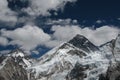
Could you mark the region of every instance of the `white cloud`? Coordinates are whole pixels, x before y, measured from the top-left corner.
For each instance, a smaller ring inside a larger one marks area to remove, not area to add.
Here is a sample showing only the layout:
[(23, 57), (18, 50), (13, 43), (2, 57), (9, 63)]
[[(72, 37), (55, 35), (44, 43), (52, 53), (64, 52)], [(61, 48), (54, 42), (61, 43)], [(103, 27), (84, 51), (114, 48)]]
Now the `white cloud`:
[(80, 34), (85, 36), (86, 37), (92, 42), (98, 46), (109, 41), (113, 39), (115, 39), (118, 34), (120, 30), (120, 29), (114, 28), (115, 27), (103, 26), (102, 27), (95, 29), (97, 30), (92, 30), (92, 29), (85, 27), (87, 28), (83, 28), (83, 29), (78, 26), (71, 26), (73, 25), (69, 26), (70, 25), (66, 26), (62, 26), (58, 25), (60, 26), (53, 26), (51, 30), (54, 31), (53, 37), (58, 41), (56, 42), (61, 42), (68, 41), (69, 40), (77, 34)]
[[(5, 26), (15, 27), (16, 23), (27, 23), (25, 24), (33, 22), (31, 23), (34, 24), (34, 19), (39, 16), (46, 16), (51, 15), (49, 11), (51, 10), (55, 10), (56, 11), (60, 9), (63, 9), (66, 3), (69, 2), (74, 2), (78, 0), (29, 0), (27, 1), (31, 4), (26, 8), (24, 8), (19, 11), (22, 12), (26, 12), (31, 16), (27, 17), (28, 16), (22, 17), (18, 17), (19, 12), (14, 11), (12, 10), (8, 7), (8, 3), (7, 0), (0, 0), (0, 21), (2, 24), (3, 22)], [(57, 14), (57, 12), (54, 13)]]
[(44, 45), (49, 39), (50, 41), (50, 36), (48, 34), (44, 33), (42, 29), (41, 29), (36, 26), (33, 26), (27, 25), (22, 28), (18, 28), (14, 30), (10, 31), (12, 30), (1, 30), (2, 36), (6, 36), (5, 37), (13, 39), (9, 44), (15, 45), (14, 44), (20, 45), (22, 49), (28, 50), (28, 51), (33, 49), (39, 45)]
[(33, 15), (44, 15), (42, 16), (50, 15), (49, 11), (52, 10), (58, 11), (56, 10), (61, 9), (65, 8), (64, 7), (67, 2), (74, 2), (78, 0), (29, 0), (31, 4), (30, 7), (29, 7), (26, 9), (23, 10), (28, 12), (28, 14)]
[(49, 48), (53, 48), (59, 45), (64, 42), (66, 41), (53, 40), (49, 40), (49, 41), (45, 43), (45, 46)]
[(102, 20), (97, 20), (96, 22), (97, 24), (101, 24), (102, 22)]
[(8, 41), (7, 38), (0, 36), (0, 45), (4, 46), (8, 45)]
[(73, 20), (69, 18), (67, 19), (62, 19), (54, 20), (48, 19), (48, 22), (47, 20), (46, 24), (51, 25), (56, 25), (54, 24), (61, 25), (67, 25), (74, 24), (78, 24), (78, 21), (74, 19)]
[[(67, 26), (56, 25), (52, 26), (51, 30), (55, 32), (53, 34), (49, 34), (45, 33), (42, 29), (36, 26), (27, 25), (25, 26), (21, 27), (23, 28), (18, 28), (14, 30), (6, 30), (2, 29), (1, 31), (0, 44), (3, 45), (10, 45), (8, 44), (16, 45), (16, 44), (20, 46), (21, 48), (25, 50), (26, 53), (29, 53), (30, 50), (35, 50), (35, 48), (39, 45), (43, 45), (49, 48), (51, 48), (55, 47), (64, 42), (68, 41), (78, 34), (84, 35), (87, 38), (96, 45), (98, 46), (109, 41), (113, 39), (115, 39), (118, 34), (120, 29), (118, 29), (114, 27), (107, 26), (103, 26), (94, 30), (87, 27), (85, 28), (81, 28), (77, 25), (65, 25)], [(13, 40), (9, 42), (8, 42), (7, 38), (9, 38)]]
[(11, 23), (13, 23), (14, 24), (17, 20), (16, 13), (12, 11), (8, 8), (8, 4), (7, 0), (0, 0), (0, 21)]

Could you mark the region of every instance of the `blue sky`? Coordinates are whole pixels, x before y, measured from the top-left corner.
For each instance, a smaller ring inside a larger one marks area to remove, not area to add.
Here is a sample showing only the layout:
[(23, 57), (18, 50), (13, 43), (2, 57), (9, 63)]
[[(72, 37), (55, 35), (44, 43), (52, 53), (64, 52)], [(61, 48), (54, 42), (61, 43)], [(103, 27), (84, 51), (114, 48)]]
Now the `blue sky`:
[(105, 43), (115, 38), (119, 32), (120, 20), (120, 1), (118, 0), (0, 0), (1, 5), (0, 6), (0, 52), (4, 54), (15, 48), (20, 48), (24, 50), (26, 54), (36, 53), (39, 57), (40, 56), (49, 50), (59, 45), (60, 44), (69, 40), (77, 34), (81, 34), (88, 38), (92, 42), (98, 46), (101, 44)]

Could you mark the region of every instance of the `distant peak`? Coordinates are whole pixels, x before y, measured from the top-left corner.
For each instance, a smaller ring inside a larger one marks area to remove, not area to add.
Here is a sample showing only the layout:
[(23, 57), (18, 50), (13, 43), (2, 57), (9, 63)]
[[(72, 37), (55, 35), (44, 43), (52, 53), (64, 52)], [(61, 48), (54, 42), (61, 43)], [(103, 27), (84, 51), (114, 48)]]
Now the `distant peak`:
[(77, 47), (84, 50), (84, 51), (89, 52), (98, 50), (98, 47), (96, 46), (92, 43), (85, 37), (82, 35), (78, 34), (74, 37), (72, 37), (74, 38), (67, 42), (75, 46), (76, 47)]
[(78, 42), (76, 43), (80, 44), (78, 43), (83, 44), (87, 41), (88, 41), (88, 39), (82, 35), (78, 34), (70, 40), (69, 43), (71, 43)]
[[(70, 43), (73, 41), (78, 41), (83, 42), (83, 45), (85, 41), (89, 41), (88, 40), (85, 36), (78, 34), (76, 36), (72, 38), (69, 42)], [(79, 41), (82, 40), (84, 41)]]

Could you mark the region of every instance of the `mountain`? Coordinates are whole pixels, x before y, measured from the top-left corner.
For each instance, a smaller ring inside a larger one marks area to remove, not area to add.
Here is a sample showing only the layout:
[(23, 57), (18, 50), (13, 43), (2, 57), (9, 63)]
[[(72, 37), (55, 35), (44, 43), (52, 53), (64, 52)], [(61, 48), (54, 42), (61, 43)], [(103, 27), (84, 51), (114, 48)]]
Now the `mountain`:
[[(55, 48), (49, 52), (47, 53), (39, 59), (39, 62), (35, 64), (35, 65), (31, 67), (33, 69), (31, 70), (36, 70), (32, 72), (36, 72), (35, 77), (41, 80), (48, 80), (46, 79), (51, 80), (63, 80), (67, 79), (68, 73), (70, 73), (71, 70), (75, 67), (76, 63), (79, 63), (81, 65), (88, 66), (90, 62), (91, 67), (94, 67), (93, 64), (94, 66), (97, 60), (95, 60), (96, 58), (100, 59), (101, 62), (102, 58), (100, 55), (101, 54), (97, 51), (98, 49), (98, 47), (97, 47), (93, 44), (87, 39), (84, 37), (80, 35), (75, 36), (72, 40), (71, 40), (66, 43), (61, 44), (60, 46)], [(100, 58), (96, 56), (100, 56), (101, 58)], [(79, 43), (80, 45), (80, 46), (78, 45)], [(95, 54), (94, 55), (94, 56), (91, 55)], [(75, 43), (77, 42), (78, 44)]]
[(107, 53), (105, 55), (108, 60), (109, 58), (110, 63), (108, 68), (106, 72), (106, 73), (100, 75), (100, 80), (120, 80), (120, 35), (119, 33), (117, 37), (114, 41), (114, 39), (106, 44), (105, 44), (101, 46), (102, 53)]
[(10, 53), (9, 54), (0, 56), (0, 80), (120, 80), (120, 56), (120, 35), (118, 35), (118, 37), (116, 39), (102, 45), (100, 47), (96, 46), (85, 37), (81, 35), (76, 35), (74, 38), (69, 41), (62, 44), (56, 47), (38, 59), (33, 59), (25, 55), (23, 51), (18, 49), (13, 51)]
[(25, 56), (22, 50), (17, 49), (10, 52), (10, 53), (6, 55), (2, 55), (0, 58), (1, 59), (0, 66), (0, 80), (28, 80), (28, 74), (29, 74), (27, 70), (27, 67), (30, 67), (32, 63), (32, 60), (28, 59), (29, 58)]
[(81, 35), (76, 35), (73, 39), (68, 42), (69, 43), (75, 46), (76, 47), (81, 49), (87, 52), (93, 52), (99, 50), (99, 48), (97, 47), (92, 43), (85, 37)]

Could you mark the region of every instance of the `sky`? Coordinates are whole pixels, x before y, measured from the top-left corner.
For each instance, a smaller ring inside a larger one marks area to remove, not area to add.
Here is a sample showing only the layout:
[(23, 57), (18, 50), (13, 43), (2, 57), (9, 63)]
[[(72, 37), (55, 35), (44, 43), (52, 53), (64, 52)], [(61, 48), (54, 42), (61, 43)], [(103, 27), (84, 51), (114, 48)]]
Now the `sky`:
[(19, 48), (23, 50), (26, 54), (27, 55), (40, 56), (44, 54), (48, 51), (61, 44), (62, 43), (66, 42), (73, 38), (76, 34), (80, 34), (85, 36), (87, 38), (93, 43), (97, 46), (101, 46), (100, 45), (112, 40), (116, 38), (120, 30), (120, 1), (118, 0), (0, 0), (1, 5), (0, 6), (0, 53), (3, 54), (7, 53), (14, 49)]

